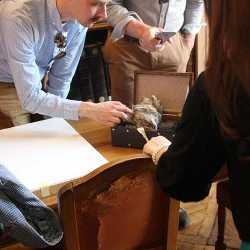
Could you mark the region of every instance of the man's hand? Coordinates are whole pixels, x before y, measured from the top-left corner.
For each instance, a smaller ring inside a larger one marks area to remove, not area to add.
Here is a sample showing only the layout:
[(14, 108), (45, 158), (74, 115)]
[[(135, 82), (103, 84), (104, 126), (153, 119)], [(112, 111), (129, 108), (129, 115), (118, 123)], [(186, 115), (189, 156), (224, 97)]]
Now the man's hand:
[(87, 117), (103, 124), (107, 126), (113, 127), (114, 125), (119, 124), (122, 120), (126, 120), (128, 116), (128, 115), (132, 114), (132, 110), (127, 107), (120, 102), (116, 101), (108, 101), (106, 102), (98, 103), (86, 102), (82, 102), (80, 106), (79, 114), (80, 118), (85, 117)]
[(158, 39), (156, 39), (156, 34), (162, 31), (162, 29), (160, 28), (148, 26), (146, 27), (145, 27), (139, 39), (139, 44), (141, 48), (147, 51), (153, 52), (154, 51), (160, 50), (164, 48), (164, 44)]
[(142, 22), (135, 19), (136, 20), (132, 20), (127, 24), (126, 29), (126, 34), (137, 39), (138, 39), (140, 47), (144, 50), (147, 51), (151, 52), (153, 51), (160, 50), (165, 47), (164, 46), (161, 42), (161, 41), (155, 38), (156, 33), (163, 31), (163, 29), (162, 28), (154, 27), (148, 25)]
[(183, 39), (183, 43), (189, 48), (190, 48), (191, 51), (194, 46), (195, 40), (195, 35), (190, 33), (183, 33), (182, 35)]

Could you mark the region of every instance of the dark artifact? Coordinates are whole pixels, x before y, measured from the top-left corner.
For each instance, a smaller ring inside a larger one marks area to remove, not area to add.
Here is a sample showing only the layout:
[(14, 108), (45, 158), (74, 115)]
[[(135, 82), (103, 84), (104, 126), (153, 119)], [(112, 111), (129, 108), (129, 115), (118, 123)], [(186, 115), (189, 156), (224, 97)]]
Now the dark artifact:
[(160, 101), (153, 94), (151, 98), (144, 97), (140, 103), (132, 107), (133, 113), (133, 114), (129, 122), (135, 125), (137, 128), (142, 127), (145, 129), (150, 130), (157, 130), (159, 124), (161, 120), (163, 111), (163, 107)]
[[(170, 141), (174, 138), (175, 129), (177, 125), (177, 119), (170, 118), (163, 113), (163, 107), (160, 101), (157, 97), (153, 96), (150, 98), (144, 97), (140, 103), (132, 107), (133, 114), (128, 120), (124, 121), (120, 124), (112, 128), (111, 132), (112, 140), (112, 145), (117, 146), (127, 147), (142, 148), (146, 141), (146, 137), (149, 139), (152, 137), (160, 135), (167, 137)], [(145, 130), (146, 136), (143, 136), (140, 131)]]

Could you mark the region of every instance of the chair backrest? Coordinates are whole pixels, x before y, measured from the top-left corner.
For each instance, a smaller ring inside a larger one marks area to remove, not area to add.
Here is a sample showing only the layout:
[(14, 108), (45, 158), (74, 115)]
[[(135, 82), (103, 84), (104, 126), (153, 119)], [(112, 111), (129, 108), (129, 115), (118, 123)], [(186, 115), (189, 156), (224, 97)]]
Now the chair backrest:
[(143, 155), (138, 155), (125, 160), (107, 163), (87, 176), (79, 183), (71, 183), (67, 184), (59, 191), (58, 195), (59, 213), (63, 223), (65, 239), (65, 245), (67, 250), (107, 250), (152, 249), (165, 244), (165, 237), (167, 230), (167, 205), (169, 201), (167, 197), (159, 188), (156, 182), (155, 169), (151, 159)]

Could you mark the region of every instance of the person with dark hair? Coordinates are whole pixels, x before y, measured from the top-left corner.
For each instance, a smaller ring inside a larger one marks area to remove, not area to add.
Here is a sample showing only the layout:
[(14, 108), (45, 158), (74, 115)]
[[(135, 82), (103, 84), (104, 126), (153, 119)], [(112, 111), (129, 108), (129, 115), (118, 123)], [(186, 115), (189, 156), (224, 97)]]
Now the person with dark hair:
[(250, 202), (248, 198), (250, 194), (250, 118), (250, 35), (249, 31), (250, 1), (244, 0), (239, 2), (232, 0), (205, 0), (207, 17), (209, 25), (209, 53), (206, 72), (202, 73), (190, 92), (185, 103), (181, 120), (172, 143), (162, 136), (153, 138), (144, 146), (144, 152), (150, 154), (157, 167), (157, 179), (162, 189), (170, 196), (183, 201), (199, 201), (208, 195), (212, 180), (223, 164), (227, 162), (231, 191), (232, 209), (234, 220), (242, 242), (241, 250), (250, 250)]
[(106, 10), (106, 5), (109, 0), (74, 0), (70, 1), (66, 0), (2, 0), (0, 3), (0, 129), (30, 122), (30, 113), (37, 113), (43, 115), (54, 117), (60, 117), (71, 120), (77, 120), (83, 117), (87, 117), (111, 126), (117, 123), (126, 116), (126, 114), (131, 112), (126, 106), (119, 102), (113, 102), (95, 103), (70, 100), (66, 99), (69, 91), (71, 81), (79, 61), (84, 44), (87, 28), (91, 26), (97, 21), (106, 19), (107, 15)]

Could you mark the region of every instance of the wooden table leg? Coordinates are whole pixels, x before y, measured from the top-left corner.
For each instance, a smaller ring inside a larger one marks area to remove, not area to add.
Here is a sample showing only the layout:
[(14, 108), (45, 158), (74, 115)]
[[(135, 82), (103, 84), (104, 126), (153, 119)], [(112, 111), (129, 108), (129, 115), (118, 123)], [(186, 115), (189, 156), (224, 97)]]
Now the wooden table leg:
[(179, 218), (179, 214), (180, 202), (174, 199), (170, 198), (169, 199), (169, 204), (167, 214), (167, 223), (166, 242), (166, 250), (173, 250), (177, 249), (177, 238), (178, 230)]

